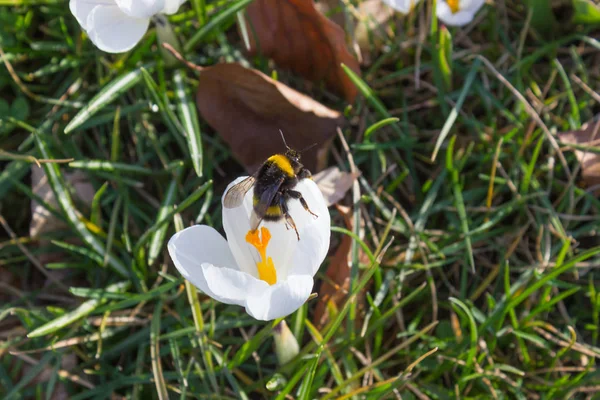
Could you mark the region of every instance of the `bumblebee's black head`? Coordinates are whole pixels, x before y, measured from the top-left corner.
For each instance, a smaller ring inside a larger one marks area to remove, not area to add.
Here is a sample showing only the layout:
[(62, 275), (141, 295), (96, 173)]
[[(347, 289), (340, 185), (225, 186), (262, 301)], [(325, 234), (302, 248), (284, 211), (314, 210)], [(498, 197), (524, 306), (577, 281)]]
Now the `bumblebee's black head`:
[(301, 154), (300, 152), (288, 147), (287, 146), (287, 150), (285, 154), (289, 159), (294, 161), (299, 162), (300, 158), (301, 158)]
[(303, 168), (303, 166), (300, 161), (301, 157), (301, 153), (289, 147), (287, 147), (287, 152), (286, 150), (285, 156), (288, 158), (293, 169), (296, 174)]

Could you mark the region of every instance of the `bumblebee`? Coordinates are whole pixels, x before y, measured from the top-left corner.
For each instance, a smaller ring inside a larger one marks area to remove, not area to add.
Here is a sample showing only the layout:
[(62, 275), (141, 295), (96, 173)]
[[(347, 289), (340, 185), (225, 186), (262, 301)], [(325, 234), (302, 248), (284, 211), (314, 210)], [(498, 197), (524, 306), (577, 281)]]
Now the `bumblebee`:
[(294, 228), (298, 241), (300, 238), (294, 221), (289, 213), (288, 202), (293, 199), (299, 200), (304, 209), (315, 217), (319, 217), (311, 211), (306, 201), (300, 192), (294, 189), (299, 181), (311, 177), (311, 172), (300, 163), (301, 153), (287, 146), (282, 132), (282, 138), (287, 150), (284, 154), (276, 154), (268, 158), (254, 175), (250, 176), (230, 188), (225, 195), (223, 204), (227, 208), (235, 208), (241, 205), (247, 192), (254, 186), (253, 203), (253, 212), (251, 216), (250, 226), (252, 231), (256, 230), (262, 220), (269, 221), (278, 221), (284, 219), (287, 229)]

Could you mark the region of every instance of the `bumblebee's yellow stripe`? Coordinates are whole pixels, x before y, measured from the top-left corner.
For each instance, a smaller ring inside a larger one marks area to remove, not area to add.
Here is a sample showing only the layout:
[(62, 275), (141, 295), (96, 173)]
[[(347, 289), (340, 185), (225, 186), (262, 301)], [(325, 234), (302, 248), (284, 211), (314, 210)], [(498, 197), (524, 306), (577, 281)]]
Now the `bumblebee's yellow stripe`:
[(290, 177), (294, 177), (295, 175), (294, 171), (289, 160), (286, 156), (280, 154), (276, 154), (268, 158), (268, 161), (272, 162), (278, 166), (284, 173)]
[[(281, 209), (279, 205), (272, 205), (267, 208), (265, 215), (273, 217), (280, 216), (283, 214)], [(253, 197), (253, 203), (255, 207), (258, 204), (260, 199), (256, 197)]]
[(282, 214), (281, 208), (278, 206), (269, 206), (266, 212), (267, 217), (268, 216), (273, 216), (271, 217), (281, 216)]

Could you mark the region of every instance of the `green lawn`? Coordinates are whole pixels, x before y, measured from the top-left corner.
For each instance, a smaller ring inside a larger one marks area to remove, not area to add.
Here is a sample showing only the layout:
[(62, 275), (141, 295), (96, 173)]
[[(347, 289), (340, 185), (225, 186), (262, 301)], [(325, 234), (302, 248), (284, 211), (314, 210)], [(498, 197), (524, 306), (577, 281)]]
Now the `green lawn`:
[[(186, 59), (203, 68), (233, 61), (266, 74), (228, 75), (215, 68), (190, 69), (160, 49), (154, 22), (132, 51), (114, 55), (100, 51), (91, 43), (63, 0), (0, 0), (0, 267), (0, 397), (4, 399), (176, 399), (348, 398), (449, 399), (591, 399), (600, 397), (600, 375), (594, 361), (599, 356), (600, 268), (600, 131), (593, 118), (600, 113), (600, 11), (584, 0), (562, 2), (490, 0), (467, 27), (444, 27), (436, 20), (430, 0), (421, 2), (407, 17), (399, 13), (366, 29), (360, 69), (337, 57), (332, 79), (314, 79), (315, 65), (331, 56), (314, 47), (314, 59), (285, 62), (245, 52), (246, 43), (261, 28), (241, 23), (248, 0), (189, 0), (169, 20)], [(315, 278), (314, 297), (285, 320), (300, 344), (300, 354), (281, 366), (274, 351), (273, 322), (256, 321), (240, 307), (221, 304), (200, 293), (176, 271), (165, 247), (170, 235), (198, 222), (222, 230), (221, 197), (227, 185), (259, 161), (255, 155), (284, 149), (276, 126), (239, 111), (243, 90), (227, 92), (224, 88), (270, 78), (306, 95), (312, 110), (326, 106), (331, 118), (304, 115), (278, 97), (265, 105), (250, 96), (247, 104), (283, 115), (277, 123), (291, 141), (319, 144), (306, 155), (317, 169), (336, 165), (343, 171), (360, 170), (356, 183), (339, 203), (347, 208), (330, 207), (332, 223), (331, 249)], [(346, 39), (353, 50), (360, 0), (343, 0), (326, 14), (346, 25)], [(569, 137), (580, 131), (594, 139), (573, 144)]]

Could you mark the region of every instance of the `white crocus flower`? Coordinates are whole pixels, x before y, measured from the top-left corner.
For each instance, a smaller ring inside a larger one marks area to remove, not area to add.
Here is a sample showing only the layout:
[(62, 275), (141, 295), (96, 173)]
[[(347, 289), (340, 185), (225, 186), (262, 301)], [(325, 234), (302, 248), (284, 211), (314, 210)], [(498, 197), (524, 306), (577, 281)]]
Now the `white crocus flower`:
[(385, 3), (396, 10), (402, 13), (407, 14), (413, 9), (420, 0), (383, 0), (384, 4)]
[(150, 20), (154, 15), (161, 14), (173, 15), (186, 0), (70, 0), (69, 6), (71, 11), (81, 26), (87, 33), (90, 39), (99, 49), (111, 53), (118, 53), (125, 52), (131, 49), (142, 39), (148, 28)]
[[(168, 243), (169, 253), (176, 267), (182, 275), (207, 295), (223, 303), (243, 306), (248, 314), (256, 319), (268, 321), (288, 315), (296, 310), (309, 298), (313, 285), (313, 278), (327, 254), (330, 238), (330, 216), (324, 198), (315, 182), (309, 179), (303, 179), (295, 187), (303, 196), (316, 218), (305, 210), (297, 199), (288, 200), (289, 213), (298, 228), (299, 241), (293, 228), (287, 229), (284, 221), (269, 222), (263, 221), (257, 230), (251, 232), (250, 223), (253, 207), (253, 188), (247, 192), (241, 205), (236, 208), (223, 208), (223, 224), (227, 240), (211, 227), (204, 225), (198, 225), (187, 228), (175, 234)], [(235, 184), (247, 177), (241, 177), (230, 184), (225, 193)]]
[(462, 26), (471, 22), (475, 15), (484, 4), (486, 0), (440, 0), (437, 4), (437, 17), (444, 23), (451, 26)]

